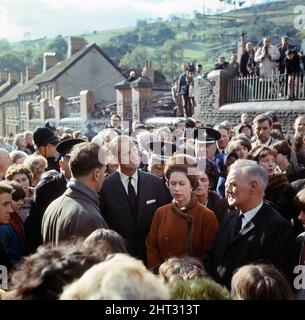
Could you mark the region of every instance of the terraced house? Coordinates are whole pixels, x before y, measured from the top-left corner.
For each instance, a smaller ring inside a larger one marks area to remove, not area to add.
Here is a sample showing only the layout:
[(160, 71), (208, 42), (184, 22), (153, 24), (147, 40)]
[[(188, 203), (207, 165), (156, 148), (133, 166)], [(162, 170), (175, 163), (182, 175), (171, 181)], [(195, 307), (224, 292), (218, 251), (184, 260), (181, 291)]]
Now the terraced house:
[[(101, 48), (94, 43), (88, 46), (83, 38), (75, 37), (70, 37), (68, 44), (68, 54), (65, 60), (58, 62), (56, 58), (56, 53), (44, 53), (43, 72), (38, 74), (33, 67), (27, 67), (25, 76), (13, 74), (7, 77), (7, 81), (0, 86), (0, 135), (7, 136), (10, 132), (14, 134), (22, 130), (33, 130), (37, 126), (41, 125), (47, 120), (53, 120), (58, 126), (63, 119), (74, 118), (75, 122), (81, 122), (81, 112), (80, 107), (81, 93), (92, 102), (89, 112), (93, 112), (96, 104), (103, 106), (113, 103), (116, 99), (115, 84), (126, 79), (119, 67), (109, 58)], [(1, 88), (3, 88), (3, 93), (1, 96)]]

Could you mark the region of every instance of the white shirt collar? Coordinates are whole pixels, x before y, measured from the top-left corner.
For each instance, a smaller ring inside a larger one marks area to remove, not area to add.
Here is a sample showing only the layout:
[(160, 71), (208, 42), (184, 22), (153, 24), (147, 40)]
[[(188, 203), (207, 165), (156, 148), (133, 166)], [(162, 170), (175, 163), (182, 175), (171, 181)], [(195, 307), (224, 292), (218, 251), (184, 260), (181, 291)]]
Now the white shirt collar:
[[(128, 188), (129, 176), (125, 175), (122, 171), (121, 173), (120, 167), (118, 171), (119, 172), (120, 178), (123, 185), (125, 189), (127, 194), (128, 194)], [(131, 183), (133, 186), (136, 194), (137, 194), (138, 176), (138, 170), (136, 170), (136, 171), (132, 176)]]
[(260, 145), (264, 145), (269, 147), (271, 143), (272, 139), (272, 136), (270, 136), (268, 140), (264, 143), (263, 143), (259, 140), (258, 140)]
[(263, 202), (261, 202), (258, 206), (244, 213), (240, 211), (241, 212), (239, 213), (244, 215), (242, 219), (242, 228), (249, 222), (254, 218), (257, 213), (261, 208), (263, 204)]

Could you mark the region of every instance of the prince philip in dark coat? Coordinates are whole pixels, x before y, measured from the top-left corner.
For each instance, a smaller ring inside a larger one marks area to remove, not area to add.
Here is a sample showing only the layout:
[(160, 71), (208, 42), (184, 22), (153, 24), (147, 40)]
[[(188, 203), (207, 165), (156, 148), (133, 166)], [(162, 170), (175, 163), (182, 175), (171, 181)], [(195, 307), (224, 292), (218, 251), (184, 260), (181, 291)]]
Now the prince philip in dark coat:
[(119, 233), (127, 242), (127, 249), (130, 254), (146, 262), (146, 252), (145, 241), (150, 228), (153, 215), (158, 208), (166, 203), (164, 188), (160, 178), (148, 173), (142, 172), (138, 170), (139, 160), (138, 152), (131, 138), (127, 136), (119, 136), (114, 139), (111, 144), (111, 150), (119, 164), (119, 171), (108, 176), (103, 185), (101, 192), (101, 212), (110, 229), (112, 229)]

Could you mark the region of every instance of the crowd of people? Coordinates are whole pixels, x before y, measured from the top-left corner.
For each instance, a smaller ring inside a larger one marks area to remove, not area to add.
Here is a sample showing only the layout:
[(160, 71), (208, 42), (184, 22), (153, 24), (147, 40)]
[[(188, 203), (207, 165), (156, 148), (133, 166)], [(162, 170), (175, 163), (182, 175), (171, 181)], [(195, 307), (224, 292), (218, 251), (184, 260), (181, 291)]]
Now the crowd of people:
[[(232, 54), (230, 62), (227, 61), (224, 55), (219, 56), (218, 61), (214, 66), (214, 70), (226, 70), (229, 74), (231, 79), (252, 79), (251, 82), (244, 83), (236, 90), (241, 91), (237, 94), (245, 101), (252, 97), (258, 97), (262, 99), (270, 98), (273, 91), (276, 91), (275, 98), (283, 98), (291, 100), (297, 99), (300, 93), (300, 83), (303, 83), (303, 77), (305, 65), (305, 55), (299, 52), (298, 48), (290, 44), (288, 36), (281, 37), (281, 44), (278, 46), (272, 45), (272, 41), (270, 37), (266, 36), (256, 48), (252, 42), (247, 42), (245, 46), (245, 50), (241, 56), (239, 62), (237, 54)], [(174, 79), (172, 86), (172, 97), (176, 104), (175, 115), (180, 116), (192, 117), (194, 113), (195, 102), (194, 95), (194, 82), (195, 78), (206, 78), (208, 72), (204, 71), (202, 64), (198, 64), (192, 63), (182, 65), (182, 72), (178, 77)], [(273, 88), (276, 85), (282, 88), (277, 90)], [(257, 85), (253, 84), (255, 80), (259, 81)]]
[(18, 133), (11, 144), (3, 139), (0, 149), (0, 265), (6, 266), (9, 271), (9, 286), (0, 292), (3, 299), (218, 299), (305, 299), (304, 292), (295, 287), (295, 266), (305, 264), (304, 230), (305, 226), (305, 115), (298, 116), (294, 124), (295, 134), (285, 138), (275, 113), (268, 112), (251, 119), (248, 114), (242, 114), (239, 123), (232, 124), (227, 121), (211, 125), (190, 118), (178, 119), (173, 127), (149, 128), (136, 122), (131, 130), (122, 130), (120, 117), (114, 114), (108, 127), (96, 134), (89, 125), (87, 132), (56, 128), (49, 123), (31, 132)]

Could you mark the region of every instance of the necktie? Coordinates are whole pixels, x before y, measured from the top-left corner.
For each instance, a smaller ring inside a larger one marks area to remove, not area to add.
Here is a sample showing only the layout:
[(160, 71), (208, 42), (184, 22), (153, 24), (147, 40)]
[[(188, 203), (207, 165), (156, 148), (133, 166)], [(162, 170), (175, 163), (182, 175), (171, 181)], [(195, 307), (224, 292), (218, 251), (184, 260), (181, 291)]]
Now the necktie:
[(235, 226), (234, 235), (237, 235), (241, 229), (242, 225), (242, 219), (244, 216), (244, 214), (240, 214), (237, 220), (237, 222)]
[(136, 221), (137, 213), (137, 198), (134, 187), (133, 186), (131, 182), (132, 181), (132, 177), (129, 177), (128, 186), (128, 195), (130, 208), (133, 215)]

